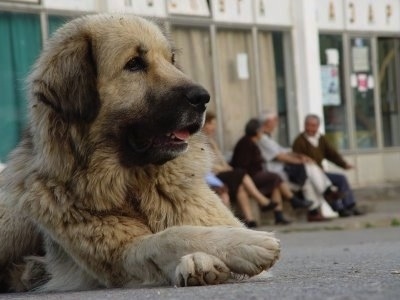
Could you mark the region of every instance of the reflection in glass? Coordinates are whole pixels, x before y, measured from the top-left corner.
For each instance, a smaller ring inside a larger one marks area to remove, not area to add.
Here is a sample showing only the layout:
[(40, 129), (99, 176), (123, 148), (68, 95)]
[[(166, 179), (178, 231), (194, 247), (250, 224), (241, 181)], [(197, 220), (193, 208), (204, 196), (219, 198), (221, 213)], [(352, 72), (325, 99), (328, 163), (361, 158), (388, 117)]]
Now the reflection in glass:
[(325, 134), (329, 141), (339, 149), (349, 149), (349, 142), (348, 127), (346, 115), (346, 100), (344, 96), (343, 63), (342, 38), (340, 35), (321, 34), (319, 37), (320, 43), (321, 84), (322, 82), (323, 100), (322, 98), (325, 127)]
[(356, 146), (361, 149), (377, 147), (375, 112), (374, 101), (374, 81), (371, 62), (371, 43), (369, 38), (351, 38), (351, 81), (353, 98), (355, 127), (356, 131)]
[(399, 113), (400, 99), (400, 39), (396, 38), (378, 38), (378, 78), (380, 90), (380, 103), (382, 116), (383, 142), (385, 147), (400, 146), (400, 111)]

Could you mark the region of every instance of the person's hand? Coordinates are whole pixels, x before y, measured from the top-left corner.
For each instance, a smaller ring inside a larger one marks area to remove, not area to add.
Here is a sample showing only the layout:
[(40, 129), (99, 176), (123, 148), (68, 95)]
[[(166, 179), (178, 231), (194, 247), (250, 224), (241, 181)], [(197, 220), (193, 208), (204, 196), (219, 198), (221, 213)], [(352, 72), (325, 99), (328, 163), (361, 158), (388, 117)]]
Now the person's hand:
[(308, 156), (304, 155), (301, 155), (300, 158), (303, 163), (314, 163), (314, 160)]
[(344, 169), (349, 170), (354, 168), (354, 166), (348, 163), (347, 162)]

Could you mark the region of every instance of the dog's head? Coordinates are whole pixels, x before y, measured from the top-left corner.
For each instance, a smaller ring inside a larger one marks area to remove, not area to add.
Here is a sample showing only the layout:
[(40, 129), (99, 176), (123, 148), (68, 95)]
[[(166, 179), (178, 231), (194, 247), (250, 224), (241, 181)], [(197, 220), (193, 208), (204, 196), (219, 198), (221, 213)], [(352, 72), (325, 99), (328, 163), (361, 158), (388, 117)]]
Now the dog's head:
[[(51, 120), (48, 126), (56, 126), (60, 124), (69, 131), (80, 132), (85, 127), (85, 143), (90, 143), (90, 149), (103, 148), (118, 154), (121, 163), (126, 166), (163, 163), (176, 157), (188, 149), (188, 139), (201, 128), (209, 95), (205, 89), (194, 83), (177, 68), (175, 61), (175, 51), (168, 39), (156, 25), (139, 17), (122, 15), (100, 15), (84, 17), (73, 21), (56, 32), (41, 55), (30, 78), (32, 97), (34, 104), (32, 109), (33, 119), (40, 123), (42, 117)], [(81, 151), (76, 146), (74, 151)]]

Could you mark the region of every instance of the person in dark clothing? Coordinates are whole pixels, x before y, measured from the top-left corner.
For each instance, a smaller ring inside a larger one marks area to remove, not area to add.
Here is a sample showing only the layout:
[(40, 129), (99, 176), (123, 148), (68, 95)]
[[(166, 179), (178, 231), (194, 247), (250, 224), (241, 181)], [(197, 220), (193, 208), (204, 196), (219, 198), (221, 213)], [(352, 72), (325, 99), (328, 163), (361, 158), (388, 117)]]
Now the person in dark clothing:
[(206, 116), (205, 123), (201, 131), (207, 136), (210, 149), (214, 155), (212, 171), (226, 186), (228, 188), (229, 194), (231, 200), (236, 200), (242, 211), (245, 219), (244, 222), (247, 227), (252, 228), (258, 225), (254, 219), (250, 204), (250, 198), (255, 199), (259, 205), (261, 211), (266, 211), (271, 210), (278, 211), (282, 208), (280, 204), (271, 200), (262, 193), (261, 193), (245, 170), (241, 169), (235, 169), (227, 163), (220, 150), (216, 142), (213, 138), (216, 128), (216, 117), (214, 113), (207, 111)]
[[(231, 164), (234, 168), (246, 170), (251, 177), (258, 188), (263, 194), (273, 199), (281, 199), (280, 202), (282, 202), (282, 198), (290, 199), (293, 208), (308, 207), (312, 204), (310, 201), (297, 198), (290, 189), (287, 183), (283, 181), (279, 175), (275, 173), (266, 171), (263, 167), (264, 163), (260, 150), (257, 144), (257, 140), (261, 138), (262, 134), (260, 121), (257, 119), (252, 119), (245, 125), (245, 134), (237, 143), (234, 149)], [(279, 217), (275, 220), (277, 224), (284, 223)]]
[[(325, 136), (319, 133), (320, 119), (316, 114), (308, 114), (305, 119), (305, 128), (304, 132), (298, 135), (293, 144), (292, 150), (298, 153), (305, 154), (311, 158), (323, 169), (322, 161), (325, 159), (346, 170), (354, 168), (351, 164), (347, 163), (339, 153), (329, 142), (325, 137)], [(331, 181), (339, 190), (343, 196), (341, 200), (330, 203), (333, 209), (337, 211), (340, 216), (359, 215), (363, 214), (357, 207), (353, 193), (345, 175), (325, 171), (325, 173)]]

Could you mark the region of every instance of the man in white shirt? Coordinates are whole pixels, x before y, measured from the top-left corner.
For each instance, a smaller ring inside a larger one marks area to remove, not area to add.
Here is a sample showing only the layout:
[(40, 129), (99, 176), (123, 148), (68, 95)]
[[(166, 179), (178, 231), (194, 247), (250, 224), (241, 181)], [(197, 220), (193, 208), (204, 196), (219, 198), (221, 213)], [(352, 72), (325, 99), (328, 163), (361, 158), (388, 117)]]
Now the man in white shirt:
[[(313, 202), (313, 205), (309, 208), (308, 221), (322, 221), (328, 218), (336, 217), (339, 215), (331, 209), (325, 200), (332, 201), (338, 200), (341, 196), (334, 187), (329, 179), (313, 160), (306, 155), (294, 153), (290, 149), (283, 147), (274, 140), (271, 135), (276, 128), (278, 123), (278, 117), (276, 113), (272, 112), (267, 112), (260, 117), (263, 127), (263, 136), (258, 144), (266, 163), (266, 167), (269, 171), (279, 173), (283, 179), (295, 184), (301, 189), (305, 197)], [(321, 208), (325, 209), (321, 215)]]

